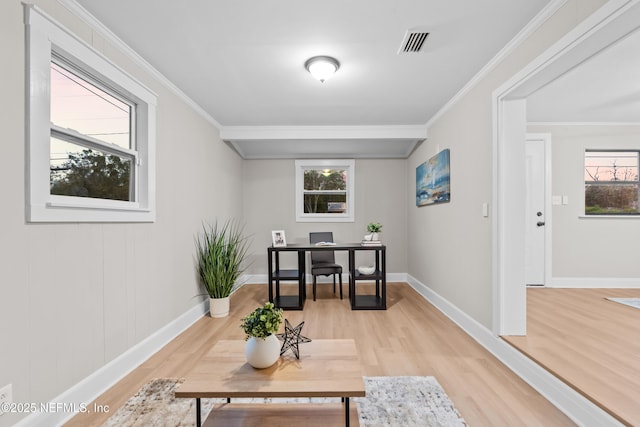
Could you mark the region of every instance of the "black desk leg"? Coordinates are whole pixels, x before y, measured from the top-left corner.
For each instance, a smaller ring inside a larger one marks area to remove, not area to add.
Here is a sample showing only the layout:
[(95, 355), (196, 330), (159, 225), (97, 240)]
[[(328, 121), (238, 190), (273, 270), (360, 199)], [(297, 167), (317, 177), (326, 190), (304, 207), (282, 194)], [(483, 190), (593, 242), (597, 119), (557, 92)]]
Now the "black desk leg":
[(269, 302), (274, 302), (273, 297), (273, 288), (272, 290), (273, 282), (273, 268), (272, 270), (273, 259), (272, 261), (273, 254), (271, 249), (268, 249), (268, 298)]
[(196, 412), (197, 410), (196, 419), (196, 426), (199, 427), (201, 426), (201, 400), (200, 398), (196, 398)]
[(298, 293), (298, 306), (302, 309), (304, 305), (306, 298), (306, 280), (305, 257), (306, 251), (298, 251), (298, 286), (299, 284)]
[(379, 299), (380, 297), (380, 282), (379, 278), (380, 272), (380, 251), (376, 250), (375, 251), (375, 259), (376, 279), (376, 298)]
[(349, 397), (345, 397), (344, 399), (345, 405), (344, 404), (345, 410), (345, 426), (348, 427), (349, 427), (350, 423), (350, 418), (349, 401)]

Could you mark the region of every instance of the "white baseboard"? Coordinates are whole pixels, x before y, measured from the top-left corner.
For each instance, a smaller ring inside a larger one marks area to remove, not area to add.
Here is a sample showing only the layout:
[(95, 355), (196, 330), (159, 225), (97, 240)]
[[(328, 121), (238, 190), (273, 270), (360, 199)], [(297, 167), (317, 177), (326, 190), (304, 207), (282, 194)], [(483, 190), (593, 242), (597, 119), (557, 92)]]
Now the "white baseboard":
[(559, 288), (640, 288), (640, 278), (612, 278), (584, 277), (553, 277), (551, 285), (546, 285), (546, 287)]
[[(85, 407), (121, 379), (167, 344), (208, 312), (208, 301), (203, 301), (125, 352), (52, 400), (51, 403), (65, 404), (69, 407), (80, 408)], [(35, 413), (21, 420), (16, 426), (25, 427), (48, 427), (61, 425), (76, 415), (76, 412), (53, 412)]]
[(428, 301), (448, 317), (510, 369), (536, 390), (578, 425), (587, 427), (622, 426), (620, 423), (603, 410), (504, 341), (434, 291), (411, 276), (407, 274), (407, 282)]

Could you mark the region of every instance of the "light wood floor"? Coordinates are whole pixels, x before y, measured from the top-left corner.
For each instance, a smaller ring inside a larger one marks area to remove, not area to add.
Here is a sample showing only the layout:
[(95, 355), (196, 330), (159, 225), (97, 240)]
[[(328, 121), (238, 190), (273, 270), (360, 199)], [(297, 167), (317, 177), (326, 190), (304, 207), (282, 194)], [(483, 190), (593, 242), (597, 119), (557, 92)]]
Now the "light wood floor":
[[(305, 321), (302, 334), (313, 339), (332, 338), (353, 338), (356, 342), (365, 374), (371, 376), (430, 375), (438, 380), (470, 426), (569, 426), (574, 425), (569, 419), (496, 359), (405, 283), (391, 283), (388, 287), (388, 311), (350, 311), (347, 297), (342, 301), (333, 295), (329, 285), (318, 285), (318, 301), (307, 300), (304, 311), (286, 311), (284, 316), (294, 324)], [(243, 339), (243, 333), (239, 326), (241, 318), (267, 299), (266, 285), (246, 285), (231, 297), (231, 315), (223, 320), (204, 317), (96, 400), (98, 405), (108, 405), (112, 414), (144, 384), (153, 378), (175, 378), (184, 376), (191, 368), (195, 360), (220, 339)], [(108, 418), (109, 414), (79, 414), (66, 425), (71, 426), (97, 426)]]
[(640, 297), (640, 289), (573, 289), (529, 288), (527, 292), (527, 337), (502, 337), (507, 341), (625, 424), (640, 426), (640, 309), (605, 300), (606, 297)]

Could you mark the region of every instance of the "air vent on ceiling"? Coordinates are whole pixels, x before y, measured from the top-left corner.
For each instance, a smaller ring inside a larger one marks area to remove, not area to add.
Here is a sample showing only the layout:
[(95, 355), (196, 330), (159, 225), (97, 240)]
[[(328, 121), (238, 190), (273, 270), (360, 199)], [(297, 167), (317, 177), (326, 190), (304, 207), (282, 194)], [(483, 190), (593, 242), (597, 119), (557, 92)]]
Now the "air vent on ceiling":
[(411, 53), (418, 53), (422, 50), (424, 43), (428, 37), (429, 33), (425, 31), (407, 30), (404, 37), (399, 50), (398, 49), (398, 54)]

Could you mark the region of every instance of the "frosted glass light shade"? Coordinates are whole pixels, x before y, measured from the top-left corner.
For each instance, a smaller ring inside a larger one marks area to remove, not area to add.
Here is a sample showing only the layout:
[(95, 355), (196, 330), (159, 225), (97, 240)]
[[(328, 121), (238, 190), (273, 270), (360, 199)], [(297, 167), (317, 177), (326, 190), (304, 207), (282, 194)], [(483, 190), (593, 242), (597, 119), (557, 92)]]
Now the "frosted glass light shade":
[(312, 76), (321, 82), (323, 82), (332, 77), (339, 68), (339, 62), (335, 59), (331, 57), (325, 56), (317, 56), (307, 60), (305, 64), (305, 68), (309, 71)]

